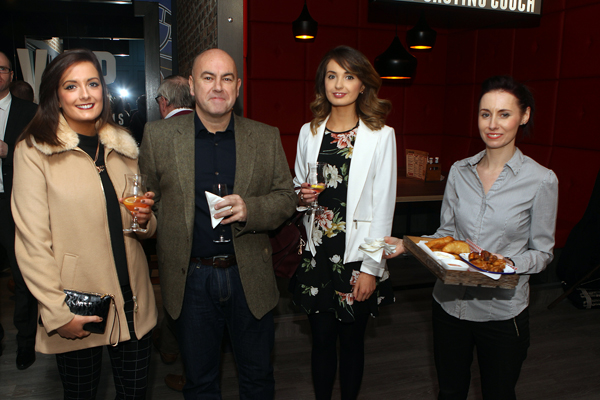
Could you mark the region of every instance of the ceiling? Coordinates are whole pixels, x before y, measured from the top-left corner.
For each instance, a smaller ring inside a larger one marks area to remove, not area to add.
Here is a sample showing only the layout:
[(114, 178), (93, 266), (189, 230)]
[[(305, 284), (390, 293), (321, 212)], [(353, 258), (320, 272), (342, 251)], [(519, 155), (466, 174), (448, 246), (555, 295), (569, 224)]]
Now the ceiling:
[(143, 18), (134, 16), (134, 7), (131, 1), (73, 0), (0, 0), (0, 35), (4, 38), (11, 38), (18, 46), (25, 36), (42, 40), (53, 37), (70, 38), (105, 38), (138, 39), (143, 38)]

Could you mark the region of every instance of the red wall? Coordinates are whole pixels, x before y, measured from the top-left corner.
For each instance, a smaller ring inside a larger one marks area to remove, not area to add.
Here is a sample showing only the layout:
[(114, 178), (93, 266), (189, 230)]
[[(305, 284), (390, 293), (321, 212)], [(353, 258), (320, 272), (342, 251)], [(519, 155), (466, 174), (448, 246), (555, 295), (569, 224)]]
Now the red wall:
[[(537, 101), (534, 137), (518, 145), (526, 154), (555, 171), (559, 179), (559, 218), (557, 230), (557, 247), (562, 247), (570, 230), (583, 215), (600, 165), (600, 143), (598, 111), (600, 107), (600, 30), (597, 23), (600, 12), (600, 0), (544, 0), (541, 24), (536, 28), (467, 30), (459, 31), (439, 30), (435, 49), (427, 53), (412, 53), (419, 59), (415, 79), (409, 83), (385, 83), (379, 96), (393, 101), (393, 110), (386, 123), (396, 129), (400, 166), (406, 148), (423, 150), (440, 157), (444, 170), (448, 170), (454, 161), (471, 155), (483, 148), (476, 126), (476, 109), (480, 83), (487, 77), (497, 74), (510, 74), (529, 85)], [(319, 32), (315, 43), (295, 43), (291, 31), (291, 22), (299, 16), (302, 1), (261, 0), (247, 2), (247, 60), (246, 83), (247, 93), (245, 109), (248, 117), (279, 127), (289, 163), (293, 165), (298, 131), (303, 123), (310, 121), (311, 115), (308, 105), (313, 98), (314, 76), (318, 63), (326, 51), (337, 45), (345, 44), (359, 49), (372, 61), (389, 46), (394, 35), (394, 25), (368, 23), (368, 0), (308, 0), (310, 13), (319, 23)], [(407, 26), (400, 26), (398, 35), (403, 43)]]

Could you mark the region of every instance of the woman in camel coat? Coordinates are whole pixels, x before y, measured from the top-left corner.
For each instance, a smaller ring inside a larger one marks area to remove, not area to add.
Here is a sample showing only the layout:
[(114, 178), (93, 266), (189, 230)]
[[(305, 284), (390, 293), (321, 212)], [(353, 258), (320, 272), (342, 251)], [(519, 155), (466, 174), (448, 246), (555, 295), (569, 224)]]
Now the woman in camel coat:
[[(137, 212), (138, 222), (148, 230), (144, 233), (123, 233), (123, 228), (131, 223), (131, 214), (118, 203), (126, 182), (123, 174), (138, 173), (138, 149), (132, 136), (111, 120), (107, 92), (99, 64), (94, 54), (87, 50), (72, 50), (58, 56), (45, 70), (40, 88), (40, 105), (36, 115), (16, 146), (14, 158), (15, 169), (12, 208), (16, 226), (16, 256), (28, 287), (39, 303), (39, 323), (36, 340), (36, 350), (43, 353), (55, 354), (65, 392), (65, 398), (95, 398), (99, 379), (103, 347), (108, 344), (118, 398), (144, 398), (151, 350), (151, 331), (157, 321), (157, 311), (146, 259), (139, 240), (154, 234), (156, 221), (150, 210), (153, 194), (147, 192), (143, 202), (149, 207), (140, 207)], [(100, 317), (74, 315), (65, 302), (65, 289), (113, 295), (115, 307), (111, 307), (104, 334), (90, 333), (83, 328), (84, 323), (100, 322)]]

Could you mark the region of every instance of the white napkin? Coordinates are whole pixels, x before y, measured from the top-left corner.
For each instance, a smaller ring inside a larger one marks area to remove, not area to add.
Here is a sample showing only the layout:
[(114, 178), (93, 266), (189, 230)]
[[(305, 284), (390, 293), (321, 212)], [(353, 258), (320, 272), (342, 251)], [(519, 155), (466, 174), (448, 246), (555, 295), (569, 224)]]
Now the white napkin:
[(211, 216), (211, 220), (213, 229), (220, 223), (223, 218), (215, 218), (214, 215), (220, 212), (231, 209), (231, 205), (217, 210), (215, 209), (215, 205), (222, 201), (224, 199), (216, 195), (205, 190), (205, 193), (207, 200)]
[(359, 249), (370, 257), (377, 262), (381, 262), (384, 250), (386, 254), (391, 254), (396, 250), (396, 246), (385, 243), (384, 238), (365, 238), (365, 243), (360, 244)]

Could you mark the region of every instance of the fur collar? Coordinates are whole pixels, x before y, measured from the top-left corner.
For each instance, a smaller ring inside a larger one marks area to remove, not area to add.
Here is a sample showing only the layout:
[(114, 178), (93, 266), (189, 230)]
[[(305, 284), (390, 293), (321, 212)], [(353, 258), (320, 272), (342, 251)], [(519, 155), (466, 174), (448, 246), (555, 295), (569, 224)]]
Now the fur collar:
[[(100, 142), (104, 145), (107, 152), (113, 150), (126, 157), (133, 159), (137, 159), (139, 154), (139, 149), (134, 139), (130, 134), (123, 130), (107, 124), (99, 130), (99, 136)], [(72, 130), (61, 114), (57, 132), (57, 136), (63, 145), (55, 146), (44, 143), (37, 143), (32, 137), (33, 145), (42, 153), (49, 156), (71, 150), (77, 147), (79, 143), (79, 139), (76, 132)]]

